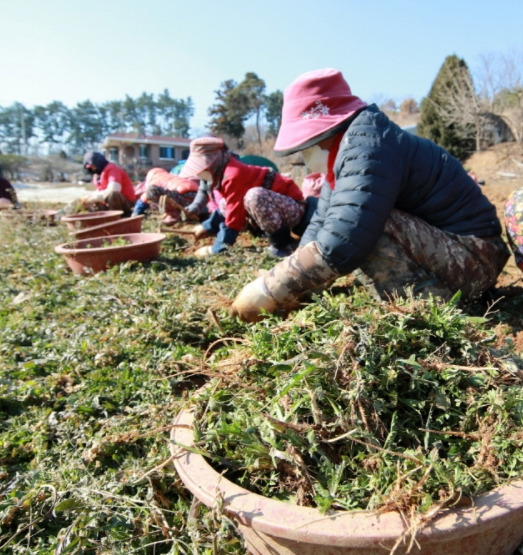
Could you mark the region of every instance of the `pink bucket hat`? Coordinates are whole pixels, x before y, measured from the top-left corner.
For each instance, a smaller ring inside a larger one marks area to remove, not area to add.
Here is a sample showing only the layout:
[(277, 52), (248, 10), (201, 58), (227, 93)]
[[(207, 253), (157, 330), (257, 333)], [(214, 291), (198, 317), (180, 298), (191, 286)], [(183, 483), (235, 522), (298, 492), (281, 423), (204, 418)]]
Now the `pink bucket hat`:
[(190, 145), (190, 154), (179, 175), (183, 178), (187, 178), (196, 176), (201, 172), (211, 167), (222, 151), (226, 149), (225, 143), (221, 138), (213, 137), (202, 137), (192, 141)]
[(358, 110), (366, 106), (365, 102), (358, 97), (353, 95), (349, 86), (339, 70), (328, 68), (305, 73), (298, 77), (284, 92), (281, 126), (274, 147), (275, 152), (280, 156), (285, 156), (312, 146), (326, 137), (327, 132), (334, 130), (353, 115)]

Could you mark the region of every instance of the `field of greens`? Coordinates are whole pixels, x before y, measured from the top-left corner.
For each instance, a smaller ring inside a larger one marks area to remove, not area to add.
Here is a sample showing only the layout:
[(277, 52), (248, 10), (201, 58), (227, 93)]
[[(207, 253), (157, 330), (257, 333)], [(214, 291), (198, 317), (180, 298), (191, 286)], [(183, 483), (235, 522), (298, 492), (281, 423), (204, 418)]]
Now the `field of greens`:
[[(169, 234), (158, 259), (148, 264), (127, 263), (87, 278), (73, 274), (53, 246), (72, 240), (63, 224), (48, 226), (0, 214), (4, 252), (0, 260), (0, 553), (184, 554), (245, 553), (241, 538), (230, 520), (197, 504), (176, 475), (169, 450), (169, 435), (175, 415), (198, 398), (205, 416), (198, 431), (201, 447), (219, 467), (226, 458), (230, 476), (246, 487), (322, 509), (380, 508), (427, 511), (432, 504), (470, 496), (523, 474), (523, 364), (505, 330), (523, 305), (518, 298), (492, 305), (487, 299), (466, 307), (412, 298), (379, 303), (344, 279), (286, 320), (272, 318), (251, 326), (228, 316), (227, 303), (260, 270), (274, 265), (262, 239), (246, 240), (225, 255), (202, 260), (192, 257), (193, 245), (183, 235)], [(144, 231), (157, 231), (156, 219), (144, 222)], [(234, 460), (240, 450), (245, 457)]]

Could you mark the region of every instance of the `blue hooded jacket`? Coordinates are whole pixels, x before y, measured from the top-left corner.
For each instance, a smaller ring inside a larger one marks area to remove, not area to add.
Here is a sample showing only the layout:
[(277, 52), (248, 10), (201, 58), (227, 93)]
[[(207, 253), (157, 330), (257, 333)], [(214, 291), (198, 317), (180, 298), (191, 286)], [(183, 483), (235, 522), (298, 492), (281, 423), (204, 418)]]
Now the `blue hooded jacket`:
[(435, 143), (402, 130), (373, 104), (362, 110), (350, 123), (342, 139), (334, 165), (335, 189), (331, 189), (327, 183), (323, 186), (317, 210), (301, 240), (301, 246), (315, 240), (326, 262), (342, 274), (348, 274), (361, 265), (373, 249), (382, 233), (390, 212), (394, 208), (420, 218), (432, 226), (451, 233), (484, 237), (500, 235), (501, 227), (495, 208), (467, 173), (459, 161)]

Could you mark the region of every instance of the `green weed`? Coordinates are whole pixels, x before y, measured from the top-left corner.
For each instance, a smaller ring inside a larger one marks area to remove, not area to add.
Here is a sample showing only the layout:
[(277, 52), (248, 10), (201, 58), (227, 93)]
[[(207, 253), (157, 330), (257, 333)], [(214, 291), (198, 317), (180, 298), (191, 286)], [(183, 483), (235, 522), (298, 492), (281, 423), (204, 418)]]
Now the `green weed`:
[(224, 376), (222, 371), (193, 401), (199, 409), (196, 420), (199, 445), (230, 479), (255, 492), (325, 509), (395, 509), (410, 513), (413, 507), (423, 513), (435, 504), (459, 496), (473, 497), (523, 474), (523, 361), (515, 354), (495, 352), (492, 348), (493, 334), (486, 329), (487, 319), (471, 318), (457, 308), (457, 298), (446, 304), (434, 298), (395, 300), (388, 303), (376, 302), (363, 291), (354, 291), (351, 297), (323, 295), (284, 324), (272, 318), (246, 331), (248, 348), (243, 357), (251, 362)]
[[(233, 297), (258, 269), (273, 266), (260, 243), (207, 260), (196, 260), (187, 251), (187, 241), (172, 235), (164, 241), (159, 259), (147, 264), (130, 262), (89, 277), (74, 275), (53, 248), (69, 239), (65, 226), (37, 226), (25, 221), (0, 221), (6, 253), (0, 263), (0, 553), (98, 553), (205, 554), (246, 552), (236, 529), (227, 518), (196, 504), (172, 468), (168, 436), (175, 416), (193, 398), (206, 410), (197, 431), (215, 465), (227, 469), (227, 476), (256, 491), (322, 508), (417, 507), (421, 511), (456, 491), (470, 496), (522, 474), (521, 435), (522, 426), (521, 365), (510, 344), (494, 346), (492, 329), (510, 320), (505, 310), (474, 320), (452, 304), (417, 299), (377, 304), (357, 288), (315, 297), (311, 304), (285, 321), (274, 318), (250, 327), (228, 316), (221, 300)], [(154, 221), (144, 221), (144, 231), (155, 230)], [(210, 382), (213, 389), (199, 389)]]

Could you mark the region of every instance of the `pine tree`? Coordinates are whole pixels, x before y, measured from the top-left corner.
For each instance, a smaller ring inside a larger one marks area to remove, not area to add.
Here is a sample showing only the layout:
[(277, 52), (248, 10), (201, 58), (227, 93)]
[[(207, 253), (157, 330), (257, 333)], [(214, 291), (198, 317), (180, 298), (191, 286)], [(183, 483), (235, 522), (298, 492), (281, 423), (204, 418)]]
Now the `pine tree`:
[(475, 149), (475, 137), (476, 129), (469, 115), (477, 104), (471, 76), (465, 61), (453, 55), (446, 58), (432, 86), (428, 96), (421, 101), (421, 114), (417, 129), (418, 134), (431, 140), (444, 148), (460, 160), (466, 159)]

